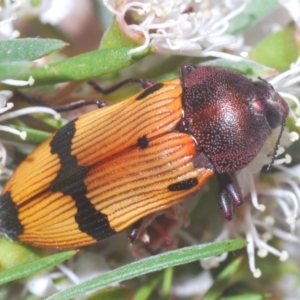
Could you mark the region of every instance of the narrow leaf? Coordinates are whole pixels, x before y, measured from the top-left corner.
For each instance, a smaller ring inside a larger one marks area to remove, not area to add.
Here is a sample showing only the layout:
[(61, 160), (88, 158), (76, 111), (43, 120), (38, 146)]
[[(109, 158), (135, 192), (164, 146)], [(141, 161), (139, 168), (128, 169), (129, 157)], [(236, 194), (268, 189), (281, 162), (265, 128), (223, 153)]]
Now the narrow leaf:
[(31, 74), (35, 81), (35, 86), (69, 81), (89, 79), (89, 78), (106, 74), (113, 72), (130, 65), (148, 54), (149, 50), (137, 54), (133, 57), (129, 56), (128, 52), (131, 48), (126, 46), (125, 48), (97, 50), (66, 59), (35, 70)]
[(164, 274), (162, 285), (162, 296), (164, 299), (168, 299), (170, 295), (171, 291), (173, 278), (174, 268), (170, 268), (170, 267), (165, 269)]
[(238, 258), (229, 264), (217, 277), (213, 285), (211, 286), (209, 290), (203, 298), (203, 300), (213, 300), (220, 299), (220, 298), (224, 291), (236, 278), (235, 274), (237, 273), (238, 268), (239, 268), (242, 261), (242, 258)]
[(162, 279), (161, 276), (156, 276), (158, 277), (153, 278), (148, 282), (145, 283), (140, 287), (139, 288), (135, 294), (135, 300), (147, 300), (150, 296), (158, 284), (161, 280)]
[(4, 62), (0, 63), (0, 80), (10, 78), (14, 79), (19, 77), (27, 73), (32, 69), (33, 63), (28, 61), (21, 61), (19, 62)]
[(67, 43), (56, 39), (49, 39), (27, 38), (22, 38), (24, 39), (19, 39), (0, 41), (0, 62), (25, 61), (30, 61), (35, 60), (39, 58), (60, 50), (67, 46)]
[(0, 285), (18, 279), (31, 275), (35, 273), (52, 267), (70, 258), (78, 252), (76, 251), (66, 251), (68, 252), (64, 252), (56, 254), (30, 262), (14, 268), (3, 271), (0, 274)]
[[(17, 130), (26, 132), (26, 139), (24, 142), (28, 144), (37, 145), (38, 145), (47, 139), (51, 134), (51, 133), (44, 131), (31, 128), (14, 125), (10, 125), (11, 128), (17, 129)], [(3, 139), (12, 140), (16, 140), (14, 141), (20, 142), (20, 137), (9, 133), (4, 134), (6, 133), (4, 131), (3, 135)]]
[(100, 300), (98, 299), (105, 300), (133, 300), (134, 298), (132, 290), (125, 286), (119, 286), (115, 287), (108, 287), (99, 291), (96, 292), (91, 295), (84, 299), (86, 300)]
[(232, 251), (245, 247), (247, 241), (243, 240), (229, 240), (231, 241), (226, 241), (183, 248), (140, 260), (119, 268), (106, 273), (67, 290), (56, 294), (48, 298), (48, 300), (58, 300), (68, 299), (109, 285), (118, 282), (126, 280), (152, 272), (164, 269), (165, 268), (188, 263), (197, 260), (213, 256), (219, 255), (225, 252)]
[(220, 298), (220, 300), (241, 300), (239, 299), (248, 300), (265, 300), (270, 299), (270, 297), (262, 294), (254, 293), (248, 293), (246, 294), (242, 294), (233, 296), (225, 297)]

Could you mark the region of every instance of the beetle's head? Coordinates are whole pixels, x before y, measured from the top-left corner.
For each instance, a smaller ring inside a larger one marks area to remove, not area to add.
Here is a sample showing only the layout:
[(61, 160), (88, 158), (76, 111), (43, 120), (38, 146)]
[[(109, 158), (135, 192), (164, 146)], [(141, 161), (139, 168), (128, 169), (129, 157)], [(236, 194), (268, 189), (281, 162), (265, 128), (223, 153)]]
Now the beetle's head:
[(271, 84), (261, 79), (253, 81), (238, 73), (218, 67), (208, 66), (198, 68), (192, 65), (183, 65), (182, 72), (184, 122), (186, 129), (197, 141), (199, 151), (206, 156), (211, 163), (216, 173), (232, 172), (244, 168), (254, 159), (273, 130), (284, 123), (289, 111), (287, 103), (274, 89)]

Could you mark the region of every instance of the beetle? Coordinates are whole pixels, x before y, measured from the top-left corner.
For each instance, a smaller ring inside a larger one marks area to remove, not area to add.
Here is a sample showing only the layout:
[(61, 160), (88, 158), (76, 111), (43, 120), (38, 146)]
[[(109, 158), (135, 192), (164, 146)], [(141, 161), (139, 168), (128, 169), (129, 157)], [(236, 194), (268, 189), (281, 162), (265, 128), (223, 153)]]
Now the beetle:
[(244, 204), (243, 195), (234, 174), (235, 171), (243, 169), (254, 159), (273, 130), (283, 124), (289, 112), (288, 106), (284, 99), (264, 80), (253, 81), (236, 72), (219, 67), (211, 66), (198, 67), (191, 64), (186, 64), (181, 67), (181, 77), (169, 81), (152, 84), (137, 94), (117, 104), (100, 108), (85, 114), (70, 122), (55, 133), (31, 153), (16, 170), (3, 189), (0, 201), (0, 231), (7, 237), (37, 246), (49, 248), (63, 248), (80, 247), (95, 243), (123, 230), (149, 214), (166, 209), (180, 202), (200, 188), (213, 175), (217, 176), (219, 184), (219, 205), (225, 218), (232, 219), (236, 207)]

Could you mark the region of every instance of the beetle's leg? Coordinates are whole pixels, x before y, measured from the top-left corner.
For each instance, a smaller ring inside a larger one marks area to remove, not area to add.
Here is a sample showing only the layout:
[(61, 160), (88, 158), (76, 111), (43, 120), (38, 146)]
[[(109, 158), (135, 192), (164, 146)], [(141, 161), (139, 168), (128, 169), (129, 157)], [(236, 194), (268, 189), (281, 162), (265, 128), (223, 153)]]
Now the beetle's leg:
[(160, 220), (157, 220), (157, 213), (149, 215), (136, 222), (131, 228), (129, 235), (130, 245), (129, 249), (133, 256), (137, 258), (141, 258), (149, 254), (154, 255), (161, 252), (162, 248), (168, 248), (168, 245), (172, 245), (174, 240), (168, 233), (168, 228), (162, 227), (168, 224), (160, 224)]
[[(144, 79), (134, 78), (130, 78), (124, 80), (109, 88), (104, 89), (94, 82), (90, 80), (88, 82), (95, 90), (105, 95), (115, 91), (124, 85), (128, 83), (135, 82), (137, 82), (141, 84), (143, 88), (151, 87), (154, 83), (152, 81)], [(54, 109), (59, 112), (71, 110), (83, 107), (83, 106), (92, 105), (97, 105), (98, 107), (99, 108), (104, 107), (108, 105), (106, 102), (98, 100), (80, 100), (66, 105), (55, 107), (51, 107)]]
[(135, 245), (140, 244), (145, 244), (149, 242), (149, 236), (146, 231), (145, 228), (146, 226), (142, 223), (144, 223), (144, 219), (140, 219), (131, 226), (130, 233), (129, 232), (128, 238), (131, 244)]
[(229, 220), (230, 220), (234, 217), (235, 211), (236, 206), (240, 206), (244, 204), (244, 201), (242, 193), (239, 185), (234, 175), (229, 173), (226, 173), (222, 174), (217, 174), (217, 176), (219, 183), (219, 205), (225, 218)]
[(189, 222), (188, 214), (183, 206), (179, 205), (174, 206), (162, 211), (156, 212), (149, 215), (136, 222), (132, 227), (129, 235), (129, 239), (131, 243), (129, 250), (137, 258), (145, 256), (147, 254), (154, 254), (160, 252), (162, 249), (167, 250), (174, 249), (177, 244), (176, 234), (179, 228), (186, 226)]
[(223, 192), (219, 192), (219, 205), (223, 215), (227, 220), (232, 220), (234, 216), (234, 205), (232, 200), (227, 193), (222, 191)]
[(159, 217), (154, 218), (149, 225), (147, 221), (143, 222), (145, 221), (147, 217), (145, 217), (135, 223), (134, 224), (131, 229), (130, 233), (128, 237), (129, 239), (131, 244), (146, 244), (150, 242), (150, 238), (148, 232), (147, 234), (146, 228), (150, 226), (159, 236), (163, 238), (164, 242), (166, 244), (170, 243), (172, 239), (169, 234), (164, 228), (164, 227), (155, 219)]
[[(88, 100), (81, 100), (71, 103), (64, 105), (56, 106), (52, 106), (48, 105), (42, 101), (28, 96), (18, 91), (13, 91), (13, 95), (23, 101), (30, 104), (35, 105), (41, 106), (50, 107), (59, 112), (68, 111), (90, 105), (96, 105), (100, 108), (108, 105), (106, 102), (92, 99)], [(136, 78), (130, 78), (124, 80), (109, 88), (104, 89), (90, 79), (87, 83), (92, 86), (96, 91), (101, 93), (105, 95), (115, 91), (121, 87), (129, 83), (136, 82), (140, 83), (144, 89), (153, 85), (153, 82), (149, 80)]]
[(32, 105), (42, 106), (49, 107), (49, 105), (48, 105), (42, 101), (38, 99), (32, 98), (18, 91), (13, 91), (13, 96), (16, 98), (20, 99), (22, 101)]
[(121, 87), (129, 83), (136, 82), (141, 84), (143, 88), (147, 88), (153, 85), (154, 83), (151, 81), (146, 79), (134, 78), (128, 78), (110, 87), (105, 89), (100, 86), (95, 82), (93, 80), (89, 80), (88, 83), (90, 85), (98, 92), (103, 94), (106, 95), (113, 92), (117, 90)]
[(51, 106), (38, 99), (32, 98), (18, 91), (14, 91), (13, 94), (15, 97), (23, 101), (32, 105), (36, 105), (41, 106), (50, 107), (59, 112), (68, 111), (80, 108), (85, 106), (92, 105), (97, 105), (99, 109), (100, 108), (108, 105), (106, 102), (98, 100), (92, 100), (94, 99), (88, 100), (81, 100), (70, 103), (65, 105), (55, 106)]
[(90, 105), (96, 105), (99, 109), (108, 105), (107, 102), (98, 100), (94, 100), (90, 99), (92, 100), (79, 100), (65, 105), (57, 106), (52, 106), (53, 109), (59, 112), (68, 111)]

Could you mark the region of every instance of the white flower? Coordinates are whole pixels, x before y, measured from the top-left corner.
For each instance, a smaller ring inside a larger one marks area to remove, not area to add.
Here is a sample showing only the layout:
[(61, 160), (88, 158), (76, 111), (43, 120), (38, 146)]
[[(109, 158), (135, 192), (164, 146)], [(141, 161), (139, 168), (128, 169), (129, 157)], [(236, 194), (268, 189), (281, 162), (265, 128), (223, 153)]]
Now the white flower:
[(184, 276), (176, 280), (172, 288), (172, 292), (171, 292), (173, 296), (188, 298), (195, 296), (203, 295), (206, 293), (213, 283), (213, 279), (209, 271), (204, 271), (199, 274), (195, 276)]
[[(257, 254), (262, 257), (270, 253), (279, 257), (281, 261), (288, 259), (288, 253), (284, 250), (280, 251), (269, 244), (268, 241), (275, 237), (291, 242), (299, 242), (296, 233), (299, 227), (298, 216), (300, 213), (300, 195), (299, 176), (300, 166), (288, 167), (282, 166), (291, 162), (291, 156), (287, 153), (284, 158), (275, 160), (273, 168), (280, 171), (273, 174), (265, 175), (266, 179), (259, 178), (250, 174), (247, 169), (240, 172), (240, 181), (243, 187), (247, 186), (249, 190), (250, 196), (254, 209), (247, 208), (244, 221), (244, 228), (248, 243), (247, 249), (249, 258), (249, 266), (255, 277), (260, 276), (260, 270), (256, 268), (254, 249), (258, 249)], [(296, 125), (299, 125), (300, 104), (298, 98), (300, 95), (300, 57), (295, 64), (291, 64), (291, 69), (283, 73), (278, 75), (269, 81), (274, 87), (290, 103), (290, 115), (294, 120)], [(283, 153), (285, 149), (295, 141), (299, 139), (298, 133), (285, 130), (282, 136), (281, 142), (282, 148), (279, 154)], [(272, 185), (268, 184), (268, 176), (272, 182)], [(274, 145), (274, 134), (271, 138)]]
[[(225, 33), (229, 25), (229, 21), (242, 12), (249, 1), (238, 0), (222, 1), (185, 1), (181, 0), (163, 1), (154, 0), (148, 1), (135, 1), (131, 0), (120, 3), (112, 0), (105, 0), (104, 3), (109, 10), (115, 14), (119, 23), (124, 31), (135, 40), (144, 39), (143, 45), (130, 51), (129, 54), (141, 51), (148, 47), (152, 47), (155, 52), (177, 54), (193, 56), (216, 56), (225, 58), (238, 59), (238, 57), (219, 51), (225, 48), (229, 49), (240, 48), (243, 40)], [(132, 24), (126, 24), (125, 18), (129, 13), (132, 20), (139, 20)]]
[(19, 34), (18, 32), (14, 30), (13, 21), (16, 19), (15, 10), (20, 6), (16, 3), (11, 2), (13, 1), (5, 1), (4, 6), (3, 4), (0, 8), (0, 40), (5, 40), (14, 38), (18, 36)]
[[(244, 227), (248, 242), (249, 266), (256, 277), (260, 274), (255, 267), (254, 248), (259, 248), (258, 255), (262, 256), (271, 253), (280, 257), (281, 260), (285, 260), (288, 256), (287, 251), (280, 251), (271, 246), (267, 243), (272, 237), (276, 236), (282, 239), (294, 242), (298, 240), (295, 234), (296, 229), (299, 225), (297, 219), (300, 212), (300, 198), (299, 173), (299, 167), (288, 168), (281, 164), (287, 164), (291, 162), (291, 156), (287, 153), (284, 158), (275, 160), (273, 168), (281, 171), (274, 174), (264, 176), (269, 177), (273, 184), (269, 185), (256, 175), (251, 175), (250, 170), (253, 165), (257, 164), (257, 160), (263, 164), (267, 163), (267, 154), (270, 150), (270, 145), (275, 144), (277, 132), (275, 131), (265, 145), (263, 150), (254, 161), (244, 170), (238, 173), (239, 178), (244, 194), (250, 194), (251, 202), (256, 211), (246, 210)], [(300, 97), (300, 90), (299, 86), (300, 78), (300, 57), (296, 63), (292, 65), (290, 70), (278, 75), (269, 81), (280, 94), (287, 99), (290, 105), (290, 116), (294, 118), (295, 124), (299, 124), (300, 103), (296, 96)], [(280, 141), (282, 146), (278, 154), (282, 154), (288, 146), (300, 138), (298, 133), (285, 130)]]
[(37, 9), (37, 12), (42, 23), (47, 23), (53, 25), (55, 25), (62, 21), (67, 15), (69, 15), (73, 8), (74, 4), (74, 0), (43, 0)]
[[(31, 107), (22, 109), (8, 113), (7, 111), (13, 108), (13, 103), (6, 102), (12, 96), (12, 92), (8, 90), (2, 90), (0, 93), (0, 123), (9, 119), (15, 118), (25, 114), (36, 113), (48, 113), (52, 115), (56, 118), (59, 118), (59, 114), (54, 110), (50, 108), (46, 107)], [(2, 80), (2, 82), (6, 84), (10, 84), (15, 86), (19, 86), (32, 85), (34, 81), (31, 76), (28, 81), (16, 80), (10, 79)], [(0, 131), (6, 131), (20, 136), (21, 139), (26, 140), (26, 132), (21, 132), (8, 126), (0, 125)]]
[(41, 0), (33, 4), (33, 1), (27, 0), (5, 0), (0, 8), (0, 40), (4, 40), (11, 39), (15, 38), (19, 36), (19, 32), (14, 29), (13, 21), (20, 15), (29, 14), (37, 14), (43, 23), (48, 23), (54, 25), (58, 23), (66, 17), (70, 13), (72, 9), (74, 4), (74, 0)]
[[(14, 134), (20, 137), (20, 140), (26, 140), (26, 131), (21, 131), (11, 127), (8, 125), (2, 123), (8, 120), (14, 118), (24, 115), (34, 113), (46, 113), (50, 114), (54, 116), (54, 118), (59, 118), (60, 116), (56, 111), (50, 108), (46, 107), (29, 107), (13, 111), (9, 111), (13, 108), (14, 104), (8, 101), (12, 95), (12, 92), (8, 90), (2, 90), (0, 93), (0, 131), (7, 132)], [(3, 144), (3, 139), (2, 141), (0, 137), (0, 180), (7, 180), (12, 174), (12, 170), (6, 168), (8, 161), (9, 157), (6, 149)], [(33, 79), (31, 78), (27, 81), (10, 80), (12, 79), (6, 80), (6, 84), (10, 83), (16, 85), (22, 86), (26, 85), (31, 85)], [(9, 144), (9, 141), (4, 141), (8, 144)], [(1, 185), (0, 187), (0, 193), (1, 191)]]

